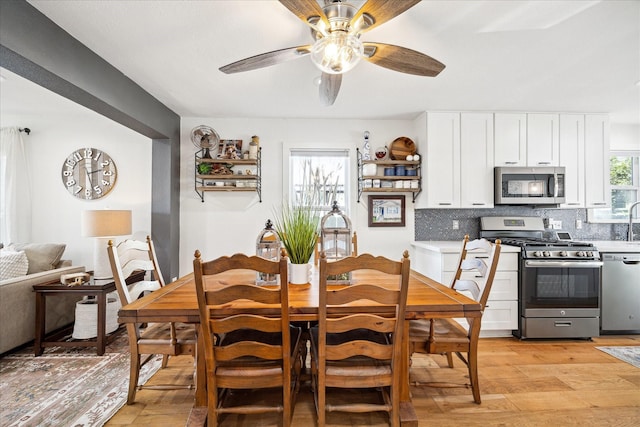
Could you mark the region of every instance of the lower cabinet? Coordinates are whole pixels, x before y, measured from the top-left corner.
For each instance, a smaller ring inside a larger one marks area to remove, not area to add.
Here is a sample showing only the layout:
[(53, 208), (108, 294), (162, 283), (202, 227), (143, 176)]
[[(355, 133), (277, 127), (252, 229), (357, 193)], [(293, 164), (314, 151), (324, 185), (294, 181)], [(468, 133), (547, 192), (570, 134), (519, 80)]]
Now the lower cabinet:
[[(494, 281), (485, 311), (482, 320), (481, 336), (511, 336), (513, 330), (518, 329), (518, 254), (519, 248), (503, 246)], [(413, 242), (412, 269), (436, 281), (449, 285), (455, 274), (455, 270), (459, 256), (460, 242), (443, 241), (443, 242)], [(474, 272), (464, 272), (462, 278), (476, 281), (482, 290), (484, 289), (484, 279), (475, 277)], [(466, 324), (465, 319), (456, 319), (462, 324)], [(480, 252), (471, 256), (485, 256)]]

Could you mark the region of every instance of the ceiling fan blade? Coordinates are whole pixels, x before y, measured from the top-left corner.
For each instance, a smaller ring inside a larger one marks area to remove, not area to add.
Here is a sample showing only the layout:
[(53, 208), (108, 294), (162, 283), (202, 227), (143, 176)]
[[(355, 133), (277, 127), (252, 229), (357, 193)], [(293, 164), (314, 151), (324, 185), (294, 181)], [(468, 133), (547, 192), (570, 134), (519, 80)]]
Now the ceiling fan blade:
[(227, 74), (248, 71), (266, 67), (295, 59), (302, 57), (310, 53), (311, 45), (303, 45), (305, 46), (300, 46), (282, 49), (257, 55), (237, 61), (219, 68), (219, 70)]
[(364, 14), (365, 14), (374, 19), (370, 25), (366, 25), (358, 31), (360, 32), (364, 32), (369, 30), (396, 17), (415, 5), (421, 1), (419, 0), (368, 0), (358, 11), (351, 21), (351, 26)]
[(324, 106), (328, 106), (333, 105), (338, 94), (341, 84), (342, 74), (336, 74), (322, 73), (321, 80), (319, 88), (319, 93), (320, 99)]
[(364, 42), (364, 50), (363, 59), (382, 67), (403, 73), (433, 77), (438, 75), (445, 67), (445, 65), (433, 58), (417, 51), (398, 46), (380, 43)]
[(310, 24), (309, 19), (311, 17), (317, 16), (324, 22), (325, 28), (329, 28), (329, 22), (322, 9), (316, 0), (279, 0), (281, 4), (285, 7), (305, 23)]

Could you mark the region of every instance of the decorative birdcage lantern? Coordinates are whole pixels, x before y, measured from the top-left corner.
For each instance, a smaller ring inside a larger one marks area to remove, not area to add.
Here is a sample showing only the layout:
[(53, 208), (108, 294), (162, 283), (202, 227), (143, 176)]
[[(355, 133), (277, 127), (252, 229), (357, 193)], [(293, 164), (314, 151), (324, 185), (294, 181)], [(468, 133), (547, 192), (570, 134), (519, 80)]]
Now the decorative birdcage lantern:
[[(337, 201), (333, 201), (332, 210), (321, 219), (320, 252), (324, 251), (326, 257), (328, 261), (338, 260), (352, 255), (352, 228), (350, 219), (338, 208)], [(351, 274), (345, 274), (340, 277), (336, 277), (329, 279), (333, 282), (349, 282), (351, 278)]]
[[(269, 260), (276, 261), (280, 261), (281, 247), (281, 242), (276, 231), (273, 227), (273, 223), (268, 219), (263, 230), (259, 233), (256, 243), (256, 255)], [(277, 283), (277, 276), (272, 274), (258, 273), (256, 280), (257, 284), (273, 284)]]

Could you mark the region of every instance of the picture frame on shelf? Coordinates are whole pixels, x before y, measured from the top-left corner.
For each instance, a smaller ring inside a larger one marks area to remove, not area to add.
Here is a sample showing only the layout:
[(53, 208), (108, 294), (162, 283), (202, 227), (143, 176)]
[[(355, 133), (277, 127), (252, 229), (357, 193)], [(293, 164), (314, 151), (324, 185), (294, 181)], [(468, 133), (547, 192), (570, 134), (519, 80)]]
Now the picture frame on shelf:
[(368, 197), (368, 227), (405, 227), (405, 195), (373, 195)]
[(218, 153), (218, 158), (223, 159), (242, 159), (242, 148), (243, 140), (237, 140), (223, 139), (225, 140), (220, 140), (219, 145)]

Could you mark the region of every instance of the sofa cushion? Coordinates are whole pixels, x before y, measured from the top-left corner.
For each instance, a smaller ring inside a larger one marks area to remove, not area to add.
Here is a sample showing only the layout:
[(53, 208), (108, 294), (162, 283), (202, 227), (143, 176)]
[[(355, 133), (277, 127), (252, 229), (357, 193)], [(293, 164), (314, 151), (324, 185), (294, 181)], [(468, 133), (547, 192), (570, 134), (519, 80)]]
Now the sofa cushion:
[(29, 264), (27, 256), (24, 251), (12, 251), (2, 249), (4, 250), (0, 250), (0, 281), (26, 275), (28, 270)]
[(29, 261), (29, 266), (27, 274), (31, 274), (54, 269), (60, 260), (67, 244), (45, 243), (14, 243), (9, 246), (9, 249), (16, 251), (24, 251)]

